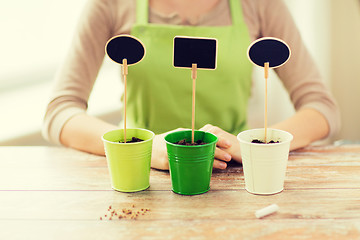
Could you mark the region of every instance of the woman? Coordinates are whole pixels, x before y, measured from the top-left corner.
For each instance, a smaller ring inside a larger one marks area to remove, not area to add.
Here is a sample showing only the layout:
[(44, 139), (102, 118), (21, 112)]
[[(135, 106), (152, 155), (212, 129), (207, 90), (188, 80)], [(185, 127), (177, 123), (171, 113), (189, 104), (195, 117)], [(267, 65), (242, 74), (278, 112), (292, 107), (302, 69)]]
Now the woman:
[(131, 72), (128, 76), (127, 127), (138, 127), (150, 129), (157, 134), (153, 144), (152, 167), (160, 169), (168, 169), (168, 165), (164, 135), (180, 127), (189, 127), (189, 113), (191, 113), (191, 97), (186, 98), (191, 92), (191, 85), (184, 79), (189, 79), (190, 73), (172, 67), (172, 42), (175, 35), (218, 38), (218, 50), (217, 69), (213, 71), (199, 71), (197, 85), (197, 105), (196, 128), (216, 134), (219, 138), (215, 155), (214, 168), (224, 169), (230, 160), (241, 162), (241, 158), (236, 134), (247, 128), (246, 117), (248, 99), (250, 95), (252, 66), (246, 56), (247, 48), (253, 40), (265, 36), (277, 37), (288, 43), (292, 50), (292, 56), (288, 63), (275, 70), (288, 91), (297, 112), (290, 118), (271, 127), (288, 131), (295, 136), (290, 149), (297, 149), (336, 133), (339, 128), (339, 114), (334, 100), (322, 82), (319, 72), (301, 40), (299, 33), (284, 3), (280, 0), (137, 0), (90, 0), (80, 20), (71, 50), (57, 76), (54, 91), (45, 116), (43, 134), (50, 141), (95, 154), (105, 155), (101, 137), (107, 131), (120, 128), (86, 114), (87, 102), (105, 54), (104, 49), (106, 43), (111, 37), (121, 34), (130, 34), (140, 39), (146, 47), (148, 53), (142, 62), (131, 67)]

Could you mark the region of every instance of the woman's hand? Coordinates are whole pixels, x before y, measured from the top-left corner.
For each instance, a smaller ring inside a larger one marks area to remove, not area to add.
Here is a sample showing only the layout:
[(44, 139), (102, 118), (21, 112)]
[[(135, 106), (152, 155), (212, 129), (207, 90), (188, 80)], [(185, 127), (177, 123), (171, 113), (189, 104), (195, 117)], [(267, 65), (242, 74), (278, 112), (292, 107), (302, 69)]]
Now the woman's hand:
[(201, 128), (200, 130), (212, 133), (218, 137), (217, 147), (215, 153), (215, 155), (214, 168), (225, 169), (227, 166), (227, 162), (228, 162), (232, 159), (240, 163), (241, 163), (241, 160), (240, 145), (237, 139), (237, 137), (225, 131), (218, 127), (214, 126), (210, 124), (208, 124)]
[(166, 135), (172, 132), (184, 130), (183, 128), (179, 128), (174, 130), (160, 134), (155, 136), (153, 140), (152, 154), (151, 165), (152, 168), (163, 170), (168, 170), (169, 168), (168, 158), (166, 144), (165, 139), (164, 139)]
[[(215, 151), (215, 158), (213, 167), (219, 169), (224, 169), (227, 167), (227, 163), (232, 159), (236, 161), (241, 162), (240, 148), (237, 138), (233, 135), (215, 126), (208, 124), (199, 130), (209, 132), (215, 134), (218, 138), (217, 147)], [(169, 166), (166, 145), (164, 138), (167, 134), (171, 132), (185, 130), (184, 128), (178, 128), (178, 129), (157, 135), (153, 138), (153, 145), (152, 154), (151, 167), (162, 170), (168, 170)]]

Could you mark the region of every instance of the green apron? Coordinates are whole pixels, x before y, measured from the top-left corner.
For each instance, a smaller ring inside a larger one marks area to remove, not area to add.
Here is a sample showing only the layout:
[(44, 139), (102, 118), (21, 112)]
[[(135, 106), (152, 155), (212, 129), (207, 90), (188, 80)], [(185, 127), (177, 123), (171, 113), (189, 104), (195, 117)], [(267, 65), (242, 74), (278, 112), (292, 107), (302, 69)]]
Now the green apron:
[(192, 88), (191, 69), (181, 69), (172, 67), (173, 49), (173, 37), (178, 36), (208, 37), (218, 39), (217, 69), (213, 70), (197, 69), (196, 102), (195, 129), (199, 129), (208, 123), (219, 127), (233, 134), (237, 134), (246, 128), (248, 98), (250, 97), (252, 65), (247, 58), (247, 49), (250, 43), (250, 39), (247, 27), (243, 19), (241, 5), (239, 0), (230, 0), (230, 6), (232, 18), (232, 25), (215, 27), (205, 26), (195, 26), (167, 25), (148, 23), (148, 0), (137, 0), (136, 15), (136, 22), (132, 29), (131, 34), (141, 40), (146, 48), (146, 55), (142, 62), (129, 67), (127, 82), (127, 127), (145, 128), (151, 130), (157, 134), (178, 128), (191, 128), (192, 106)]

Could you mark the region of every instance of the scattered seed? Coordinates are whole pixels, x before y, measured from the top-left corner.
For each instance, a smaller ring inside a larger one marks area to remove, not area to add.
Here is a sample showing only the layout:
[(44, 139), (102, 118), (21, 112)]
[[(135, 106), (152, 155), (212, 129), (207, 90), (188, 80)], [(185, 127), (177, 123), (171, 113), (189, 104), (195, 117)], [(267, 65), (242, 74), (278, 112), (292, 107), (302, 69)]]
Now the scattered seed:
[[(119, 213), (110, 205), (107, 210), (108, 212), (109, 210), (109, 214), (105, 214), (105, 215), (100, 217), (100, 220), (103, 220), (103, 218), (108, 218), (108, 220), (112, 220), (114, 216), (118, 218), (119, 219), (125, 219), (127, 218), (135, 220), (140, 216), (138, 215), (146, 215), (144, 214), (151, 210), (148, 208), (141, 208), (140, 210), (125, 208), (121, 209), (121, 214), (119, 211)], [(131, 208), (135, 208), (135, 204), (132, 204)]]

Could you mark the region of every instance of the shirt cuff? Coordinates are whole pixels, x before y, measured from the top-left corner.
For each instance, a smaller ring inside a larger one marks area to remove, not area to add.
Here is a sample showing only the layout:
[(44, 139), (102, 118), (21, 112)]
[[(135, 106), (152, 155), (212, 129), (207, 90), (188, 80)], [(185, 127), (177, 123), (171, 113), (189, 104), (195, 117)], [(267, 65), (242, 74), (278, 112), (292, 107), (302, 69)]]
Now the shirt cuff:
[(48, 116), (46, 116), (44, 121), (44, 125), (42, 129), (42, 134), (44, 138), (50, 142), (57, 144), (57, 145), (61, 145), (60, 139), (60, 135), (63, 128), (67, 121), (68, 121), (73, 117), (79, 114), (82, 114), (86, 112), (84, 109), (77, 107), (66, 107), (68, 108), (59, 109)]

